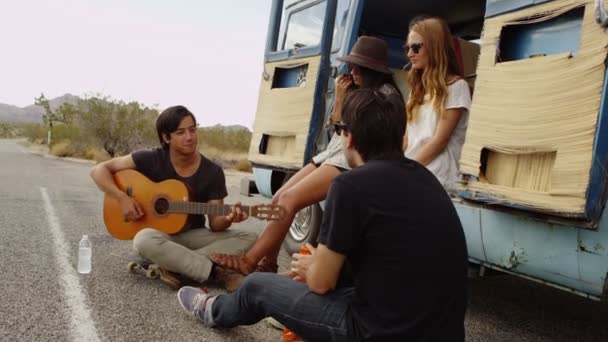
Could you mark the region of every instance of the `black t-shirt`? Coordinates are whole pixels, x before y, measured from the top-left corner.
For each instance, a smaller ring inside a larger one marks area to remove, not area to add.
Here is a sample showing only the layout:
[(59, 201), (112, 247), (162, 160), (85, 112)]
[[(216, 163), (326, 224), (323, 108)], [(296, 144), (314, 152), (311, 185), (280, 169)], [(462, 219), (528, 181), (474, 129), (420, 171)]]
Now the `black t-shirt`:
[[(189, 191), (189, 200), (195, 202), (208, 202), (209, 200), (222, 199), (227, 196), (227, 192), (225, 184), (225, 177), (221, 167), (205, 157), (201, 153), (201, 161), (197, 170), (192, 176), (184, 178), (178, 175), (171, 162), (168, 149), (156, 148), (149, 150), (142, 150), (132, 153), (132, 157), (136, 166), (136, 170), (155, 182), (160, 182), (169, 179), (175, 179), (185, 183)], [(187, 220), (186, 228), (200, 228), (205, 226), (205, 215), (191, 215)]]
[(464, 319), (467, 296), (467, 252), (463, 229), (451, 200), (436, 178), (423, 166), (414, 161), (404, 158), (396, 161), (371, 161), (362, 166), (340, 175), (333, 182), (327, 198), (319, 241), (330, 249), (346, 256), (346, 261), (352, 268), (356, 293), (348, 312), (349, 329), (357, 339), (372, 341), (464, 341)]

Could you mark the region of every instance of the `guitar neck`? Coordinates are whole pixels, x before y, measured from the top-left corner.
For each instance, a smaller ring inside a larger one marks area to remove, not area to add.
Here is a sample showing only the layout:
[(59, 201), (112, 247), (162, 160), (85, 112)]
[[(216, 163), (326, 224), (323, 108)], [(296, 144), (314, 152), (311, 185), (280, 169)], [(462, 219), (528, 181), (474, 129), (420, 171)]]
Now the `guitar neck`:
[[(169, 203), (169, 207), (168, 212), (171, 213), (192, 214), (195, 215), (210, 215), (225, 216), (229, 214), (232, 210), (232, 205), (219, 205), (203, 203), (193, 202), (177, 201), (173, 201)], [(251, 215), (250, 207), (246, 206), (241, 206), (241, 209)]]

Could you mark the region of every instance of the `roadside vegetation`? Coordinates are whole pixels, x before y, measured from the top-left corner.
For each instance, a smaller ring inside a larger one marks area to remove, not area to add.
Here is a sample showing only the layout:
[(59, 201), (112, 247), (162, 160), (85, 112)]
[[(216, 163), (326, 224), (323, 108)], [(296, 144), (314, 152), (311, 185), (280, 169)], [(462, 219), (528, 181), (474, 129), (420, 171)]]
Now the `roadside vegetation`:
[(234, 168), (240, 171), (251, 172), (251, 163), (247, 160), (247, 156), (251, 139), (251, 134), (248, 130), (242, 129), (238, 130), (215, 126), (217, 127), (208, 127), (199, 129), (199, 144), (203, 154), (212, 160), (218, 163), (225, 168)]
[[(102, 161), (113, 157), (127, 154), (138, 149), (158, 146), (158, 140), (155, 129), (155, 121), (159, 111), (136, 102), (117, 101), (108, 97), (96, 96), (78, 100), (76, 104), (65, 103), (58, 108), (52, 110), (47, 99), (42, 95), (36, 99), (36, 104), (44, 108), (43, 123), (16, 123), (0, 122), (0, 138), (26, 138), (29, 145), (44, 146), (54, 155), (62, 157), (71, 157)], [(247, 130), (236, 130), (216, 126), (199, 129), (199, 142), (202, 153), (225, 168), (235, 168), (241, 171), (251, 172), (251, 164), (246, 158), (252, 134)], [(50, 149), (48, 138), (49, 127), (51, 132)]]
[(5, 122), (0, 122), (0, 138), (16, 138), (24, 135), (23, 134), (23, 133), (25, 125), (24, 124), (20, 124)]

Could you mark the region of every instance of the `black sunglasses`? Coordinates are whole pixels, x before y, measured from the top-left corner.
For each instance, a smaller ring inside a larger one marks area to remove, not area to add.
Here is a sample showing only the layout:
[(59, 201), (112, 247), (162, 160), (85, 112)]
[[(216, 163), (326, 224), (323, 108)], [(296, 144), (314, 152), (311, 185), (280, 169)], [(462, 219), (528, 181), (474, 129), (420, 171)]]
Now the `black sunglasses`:
[(411, 44), (405, 44), (403, 47), (405, 51), (406, 55), (409, 52), (410, 48), (412, 49), (413, 53), (418, 54), (420, 50), (424, 45), (424, 43), (413, 43)]
[(335, 133), (340, 136), (341, 135), (343, 131), (348, 131), (348, 129), (347, 125), (340, 123), (334, 123), (333, 126)]

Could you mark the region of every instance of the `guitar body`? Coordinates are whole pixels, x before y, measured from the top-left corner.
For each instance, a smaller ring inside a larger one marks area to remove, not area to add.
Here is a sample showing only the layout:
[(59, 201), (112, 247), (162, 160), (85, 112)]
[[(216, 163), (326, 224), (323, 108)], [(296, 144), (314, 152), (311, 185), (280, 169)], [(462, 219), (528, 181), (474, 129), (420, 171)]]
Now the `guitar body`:
[(137, 221), (126, 222), (117, 200), (105, 194), (103, 214), (105, 226), (110, 234), (117, 239), (130, 240), (143, 228), (153, 228), (168, 234), (178, 233), (186, 224), (188, 214), (176, 213), (164, 213), (163, 204), (168, 201), (188, 201), (188, 191), (185, 185), (177, 180), (167, 180), (156, 183), (151, 181), (140, 173), (134, 170), (125, 170), (117, 172), (114, 176), (114, 180), (117, 186), (132, 197), (138, 202), (145, 215)]

